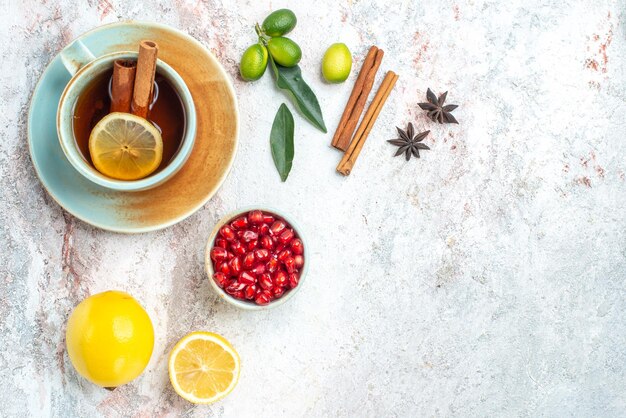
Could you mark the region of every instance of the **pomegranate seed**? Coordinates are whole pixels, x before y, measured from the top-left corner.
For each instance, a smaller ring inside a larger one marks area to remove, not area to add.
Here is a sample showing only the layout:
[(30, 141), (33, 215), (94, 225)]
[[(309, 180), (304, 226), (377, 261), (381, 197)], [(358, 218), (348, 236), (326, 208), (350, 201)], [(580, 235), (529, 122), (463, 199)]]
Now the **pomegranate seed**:
[(252, 210), (246, 214), (239, 216), (221, 228), (210, 253), (215, 268), (214, 281), (235, 298), (253, 300), (260, 304), (270, 303), (273, 299), (282, 297), (287, 290), (298, 286), (300, 277), (298, 270), (304, 266), (304, 250), (303, 243), (291, 226), (287, 222), (261, 210)]
[(278, 236), (279, 242), (283, 243), (281, 244), (286, 244), (290, 242), (294, 237), (294, 231), (291, 229), (286, 229)]
[(253, 251), (245, 255), (242, 262), (243, 268), (248, 269), (248, 270), (252, 268), (254, 264), (255, 258)]
[(255, 224), (259, 224), (263, 222), (263, 213), (259, 210), (254, 210), (248, 213), (248, 219), (249, 223)]
[(239, 275), (239, 282), (244, 284), (245, 285), (254, 285), (256, 281), (254, 276), (253, 276), (249, 273), (245, 271)]
[(270, 255), (269, 251), (266, 249), (258, 249), (254, 251), (254, 255), (256, 259), (260, 261), (264, 261), (268, 259)]
[(214, 261), (219, 261), (223, 260), (227, 258), (227, 252), (225, 248), (219, 247), (215, 247), (211, 249), (210, 254), (210, 258)]
[(290, 244), (292, 250), (294, 254), (302, 255), (304, 251), (302, 242), (300, 239), (296, 238), (297, 239), (292, 240)]
[(255, 297), (255, 302), (259, 305), (266, 305), (270, 303), (271, 299), (271, 295), (269, 291), (266, 290), (261, 292)]
[(282, 297), (285, 291), (285, 288), (283, 287), (275, 287), (272, 289), (272, 293), (274, 298), (278, 298)]
[(249, 223), (247, 217), (243, 216), (240, 217), (235, 219), (231, 224), (232, 227), (239, 230), (246, 229)]
[(269, 250), (273, 248), (274, 246), (274, 242), (270, 236), (266, 235), (262, 237), (261, 238), (260, 243), (262, 248)]
[(258, 234), (255, 232), (251, 230), (247, 230), (243, 233), (242, 238), (245, 243), (258, 239)]
[(287, 257), (284, 261), (283, 263), (288, 273), (294, 273), (298, 270), (297, 269), (295, 265), (295, 259), (292, 257)]
[(232, 275), (237, 275), (241, 272), (242, 268), (241, 264), (241, 260), (239, 257), (235, 257), (229, 261), (228, 264), (229, 267)]
[(278, 268), (279, 264), (278, 259), (277, 261), (274, 257), (267, 262), (266, 267), (269, 272), (272, 273)]
[(289, 287), (291, 289), (296, 288), (299, 282), (299, 277), (297, 273), (291, 273), (288, 275), (288, 279)]
[(233, 241), (235, 238), (235, 233), (233, 229), (228, 225), (224, 225), (220, 230), (220, 235), (225, 239), (228, 241)]
[(274, 286), (273, 285), (270, 274), (268, 273), (264, 273), (259, 276), (258, 283), (262, 289), (270, 289)]
[(277, 236), (286, 228), (286, 224), (282, 221), (278, 220), (279, 221), (276, 221), (271, 225), (270, 230), (271, 235)]
[(227, 293), (232, 295), (236, 292), (240, 291), (244, 289), (246, 285), (243, 283), (236, 281), (232, 281), (225, 290), (226, 290)]
[(287, 283), (288, 279), (287, 272), (286, 274), (284, 270), (279, 270), (274, 274), (273, 279), (273, 281), (275, 285), (279, 287), (284, 287)]
[(224, 273), (220, 272), (216, 272), (213, 276), (214, 281), (222, 288), (223, 288), (225, 283), (227, 279), (227, 277)]
[(217, 271), (218, 271), (228, 276), (230, 275), (230, 270), (228, 262), (223, 262), (217, 265)]
[(239, 255), (243, 255), (246, 253), (246, 249), (240, 241), (233, 241), (235, 242), (231, 243), (231, 249), (235, 254)]
[(264, 264), (259, 264), (250, 270), (250, 272), (256, 275), (259, 275), (264, 273), (266, 268)]
[(254, 284), (247, 286), (244, 290), (244, 295), (246, 299), (250, 300), (254, 298), (257, 290), (257, 288), (255, 284)]
[(284, 261), (286, 258), (291, 256), (292, 254), (290, 250), (289, 249), (285, 249), (278, 253), (277, 259), (280, 261)]

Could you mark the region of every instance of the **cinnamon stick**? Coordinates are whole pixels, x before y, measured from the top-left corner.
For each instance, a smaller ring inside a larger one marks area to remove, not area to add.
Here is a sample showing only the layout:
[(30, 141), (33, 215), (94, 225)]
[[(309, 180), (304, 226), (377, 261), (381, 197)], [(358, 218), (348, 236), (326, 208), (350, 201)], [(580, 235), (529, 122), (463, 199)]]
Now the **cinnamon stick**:
[(349, 147), (337, 167), (337, 171), (346, 176), (350, 174), (368, 136), (376, 121), (378, 116), (395, 84), (399, 76), (392, 71), (388, 71), (374, 98), (361, 122)]
[(152, 99), (152, 93), (156, 69), (156, 63), (158, 51), (158, 46), (155, 42), (148, 40), (143, 40), (140, 44), (132, 103), (132, 113), (143, 118), (147, 118), (149, 110), (149, 106)]
[(110, 112), (121, 112), (130, 113), (136, 72), (136, 62), (129, 60), (115, 60), (114, 65), (111, 87), (111, 101)]
[(345, 128), (345, 126), (353, 111), (357, 100), (361, 94), (363, 87), (363, 85), (368, 73), (371, 69), (375, 59), (376, 54), (379, 49), (375, 46), (371, 46), (364, 60), (356, 81), (353, 87), (352, 91), (332, 140), (331, 145), (336, 147), (339, 139)]
[(334, 137), (332, 144), (335, 148), (345, 151), (347, 150), (351, 139), (373, 85), (379, 67), (385, 52), (372, 45), (364, 62), (363, 66), (355, 84), (354, 88)]

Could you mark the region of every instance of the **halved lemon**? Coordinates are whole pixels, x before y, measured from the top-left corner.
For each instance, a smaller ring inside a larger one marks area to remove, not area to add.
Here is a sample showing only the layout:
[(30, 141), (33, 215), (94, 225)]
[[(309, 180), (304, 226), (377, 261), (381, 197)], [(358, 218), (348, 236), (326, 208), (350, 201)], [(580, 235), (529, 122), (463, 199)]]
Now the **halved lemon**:
[(160, 132), (152, 123), (145, 119), (128, 113), (115, 112), (109, 114), (99, 121), (91, 132), (89, 140), (89, 151), (93, 162), (97, 170), (108, 177), (121, 180), (137, 180), (145, 177), (154, 172), (161, 163), (163, 151), (163, 144)]
[(238, 382), (240, 371), (240, 362), (238, 354), (229, 342), (219, 335), (213, 333), (198, 331), (189, 334), (181, 339), (171, 351), (168, 365), (170, 381), (176, 392), (182, 397), (190, 402), (198, 404), (209, 404), (221, 399), (231, 392)]

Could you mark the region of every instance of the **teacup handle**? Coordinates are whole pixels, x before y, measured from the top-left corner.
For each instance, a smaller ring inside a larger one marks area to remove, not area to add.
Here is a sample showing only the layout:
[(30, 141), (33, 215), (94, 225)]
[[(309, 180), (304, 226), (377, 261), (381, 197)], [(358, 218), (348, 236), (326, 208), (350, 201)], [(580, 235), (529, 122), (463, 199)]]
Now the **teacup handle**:
[(72, 76), (76, 74), (79, 69), (95, 59), (95, 57), (91, 52), (80, 40), (76, 40), (60, 52), (62, 62), (68, 71)]

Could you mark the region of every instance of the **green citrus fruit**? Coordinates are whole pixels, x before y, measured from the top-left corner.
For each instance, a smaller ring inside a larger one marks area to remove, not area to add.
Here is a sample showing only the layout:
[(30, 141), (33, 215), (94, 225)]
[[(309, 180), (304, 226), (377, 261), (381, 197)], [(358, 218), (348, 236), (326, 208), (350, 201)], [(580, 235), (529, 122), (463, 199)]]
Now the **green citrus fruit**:
[(288, 38), (284, 37), (275, 37), (269, 39), (268, 44), (269, 53), (270, 53), (277, 64), (286, 67), (292, 67), (298, 64), (302, 55), (300, 47), (295, 42)]
[(291, 31), (296, 25), (297, 19), (294, 13), (288, 9), (281, 9), (273, 12), (263, 21), (262, 28), (267, 35), (272, 37), (281, 36)]
[(240, 73), (243, 79), (249, 81), (258, 80), (264, 73), (266, 69), (268, 60), (268, 52), (265, 46), (258, 44), (254, 44), (245, 51), (242, 56), (240, 66)]
[(342, 43), (335, 43), (330, 46), (325, 53), (322, 62), (322, 74), (327, 81), (331, 83), (340, 83), (345, 81), (348, 77), (350, 73), (352, 65), (352, 56), (347, 46)]

